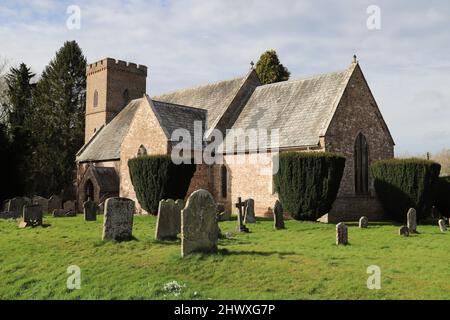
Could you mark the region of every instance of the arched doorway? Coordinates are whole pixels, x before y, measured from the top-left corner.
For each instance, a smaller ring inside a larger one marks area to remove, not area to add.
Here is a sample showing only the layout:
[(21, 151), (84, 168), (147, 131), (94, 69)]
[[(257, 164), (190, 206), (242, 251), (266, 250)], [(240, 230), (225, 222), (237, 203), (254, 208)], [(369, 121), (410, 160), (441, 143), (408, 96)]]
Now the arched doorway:
[(367, 141), (365, 137), (362, 133), (359, 133), (356, 139), (354, 147), (354, 159), (355, 181), (355, 194), (368, 194), (368, 169), (369, 171), (368, 164), (368, 146)]
[(84, 201), (87, 201), (89, 199), (93, 201), (94, 199), (94, 186), (91, 180), (88, 180), (85, 185), (85, 197)]

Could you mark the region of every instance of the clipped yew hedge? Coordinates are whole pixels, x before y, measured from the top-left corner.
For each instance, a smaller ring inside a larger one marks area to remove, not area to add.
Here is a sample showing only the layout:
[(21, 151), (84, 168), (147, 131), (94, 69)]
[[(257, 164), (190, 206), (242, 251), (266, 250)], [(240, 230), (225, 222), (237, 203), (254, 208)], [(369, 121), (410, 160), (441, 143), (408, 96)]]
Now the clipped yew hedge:
[(418, 159), (390, 159), (375, 162), (371, 167), (371, 172), (374, 179), (374, 187), (380, 201), (388, 217), (396, 221), (403, 222), (406, 218), (406, 213), (409, 208), (415, 208), (417, 212), (417, 218), (422, 219), (426, 217), (430, 214), (433, 201), (433, 191), (438, 180), (441, 166), (437, 163), (431, 161)]
[(139, 203), (143, 209), (152, 214), (156, 215), (158, 210), (159, 201), (162, 199), (184, 199), (188, 190), (191, 179), (196, 169), (196, 164), (181, 164), (177, 165), (173, 163), (169, 155), (153, 155), (149, 156), (142, 156), (128, 160), (128, 164), (131, 180)]
[(279, 154), (279, 170), (274, 179), (276, 191), (278, 192), (279, 199), (285, 211), (290, 213), (294, 219), (301, 220), (315, 220), (324, 214), (329, 212), (337, 196), (345, 165), (345, 158), (336, 154), (324, 152), (313, 153), (295, 152), (288, 152)]
[(442, 215), (446, 217), (450, 217), (450, 176), (446, 177), (443, 177), (439, 178), (436, 186), (435, 193), (435, 199), (434, 203), (436, 207)]

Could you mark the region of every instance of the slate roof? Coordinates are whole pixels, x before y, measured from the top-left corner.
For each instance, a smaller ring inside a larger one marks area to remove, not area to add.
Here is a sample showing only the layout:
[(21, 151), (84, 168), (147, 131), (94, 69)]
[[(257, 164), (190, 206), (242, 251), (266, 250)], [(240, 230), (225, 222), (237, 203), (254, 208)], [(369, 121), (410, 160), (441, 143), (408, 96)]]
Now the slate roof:
[(205, 130), (205, 124), (207, 120), (207, 110), (190, 107), (186, 106), (153, 100), (153, 104), (159, 120), (163, 128), (167, 133), (170, 139), (173, 131), (179, 128), (187, 129), (190, 133), (193, 138), (194, 135), (194, 125), (195, 121), (199, 121), (202, 125), (202, 129)]
[(217, 119), (222, 115), (230, 104), (245, 81), (248, 75), (233, 79), (190, 88), (184, 89), (154, 97), (154, 100), (160, 101), (203, 109), (208, 110), (208, 128), (212, 127)]
[(109, 124), (101, 128), (96, 134), (77, 154), (76, 161), (80, 162), (114, 160), (120, 158), (120, 149), (123, 141), (129, 129), (136, 112), (142, 99), (137, 99), (131, 101)]
[[(279, 129), (279, 147), (310, 146), (316, 146), (319, 142), (319, 137), (325, 133), (326, 127), (334, 113), (335, 104), (339, 102), (340, 97), (347, 84), (352, 68), (342, 71), (315, 76), (303, 79), (281, 82), (257, 87), (231, 129)], [(240, 133), (234, 137), (229, 135), (226, 139), (226, 149), (230, 150), (232, 138), (241, 138)], [(256, 149), (256, 145), (248, 143), (243, 147), (247, 150)], [(269, 143), (267, 147), (276, 147)], [(235, 147), (239, 152), (243, 149)]]

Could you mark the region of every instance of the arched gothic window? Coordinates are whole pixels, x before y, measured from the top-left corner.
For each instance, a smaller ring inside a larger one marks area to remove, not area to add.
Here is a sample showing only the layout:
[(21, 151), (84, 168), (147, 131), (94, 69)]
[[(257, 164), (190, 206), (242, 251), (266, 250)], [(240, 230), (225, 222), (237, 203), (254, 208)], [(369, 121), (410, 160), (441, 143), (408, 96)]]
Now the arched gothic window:
[(85, 201), (90, 200), (94, 201), (94, 186), (91, 180), (88, 180), (85, 185)]
[(368, 145), (365, 136), (360, 132), (356, 139), (354, 147), (354, 159), (355, 181), (355, 194), (367, 194), (368, 192), (368, 157)]
[(94, 91), (93, 102), (93, 106), (94, 108), (98, 107), (98, 91), (96, 90)]
[(225, 165), (222, 165), (221, 168), (221, 194), (223, 198), (227, 198), (227, 194), (228, 178), (228, 174), (227, 169)]
[(138, 158), (140, 156), (146, 156), (147, 154), (147, 149), (142, 145), (141, 145), (138, 150), (138, 155), (137, 153)]

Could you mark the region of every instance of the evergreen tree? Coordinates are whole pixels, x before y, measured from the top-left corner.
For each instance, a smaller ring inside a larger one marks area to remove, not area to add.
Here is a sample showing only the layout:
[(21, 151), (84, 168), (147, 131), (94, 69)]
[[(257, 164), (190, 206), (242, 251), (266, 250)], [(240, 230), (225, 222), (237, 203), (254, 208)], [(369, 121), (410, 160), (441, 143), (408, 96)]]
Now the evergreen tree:
[(256, 65), (256, 72), (259, 78), (263, 84), (267, 84), (289, 80), (290, 74), (287, 68), (283, 66), (280, 62), (277, 54), (275, 50), (269, 50), (262, 54), (259, 60)]
[(7, 122), (9, 135), (11, 142), (9, 149), (8, 161), (10, 162), (9, 171), (15, 178), (11, 180), (9, 186), (14, 194), (19, 195), (24, 194), (28, 168), (27, 163), (27, 159), (29, 155), (30, 145), (30, 132), (28, 126), (28, 120), (30, 116), (32, 105), (32, 88), (31, 79), (35, 76), (23, 62), (18, 68), (11, 68), (9, 73), (5, 77), (5, 82), (7, 87), (6, 92), (6, 102), (4, 106), (7, 116), (6, 118)]
[[(0, 211), (4, 210), (1, 207), (3, 203), (3, 200), (14, 196), (13, 191), (10, 184), (12, 181), (10, 173), (11, 168), (10, 167), (11, 163), (10, 158), (10, 151), (9, 149), (10, 145), (9, 140), (7, 134), (6, 126), (0, 122), (0, 182), (1, 180), (0, 187)], [(7, 180), (10, 183), (6, 183)]]
[(35, 92), (33, 115), (30, 122), (33, 140), (33, 152), (31, 158), (31, 165), (33, 169), (31, 173), (32, 191), (37, 194), (48, 196), (53, 193), (58, 193), (62, 190), (68, 190), (73, 186), (75, 163), (75, 154), (83, 144), (84, 132), (84, 122), (86, 75), (86, 60), (81, 49), (75, 41), (65, 42), (63, 47), (57, 52), (55, 57), (45, 69), (37, 85)]

